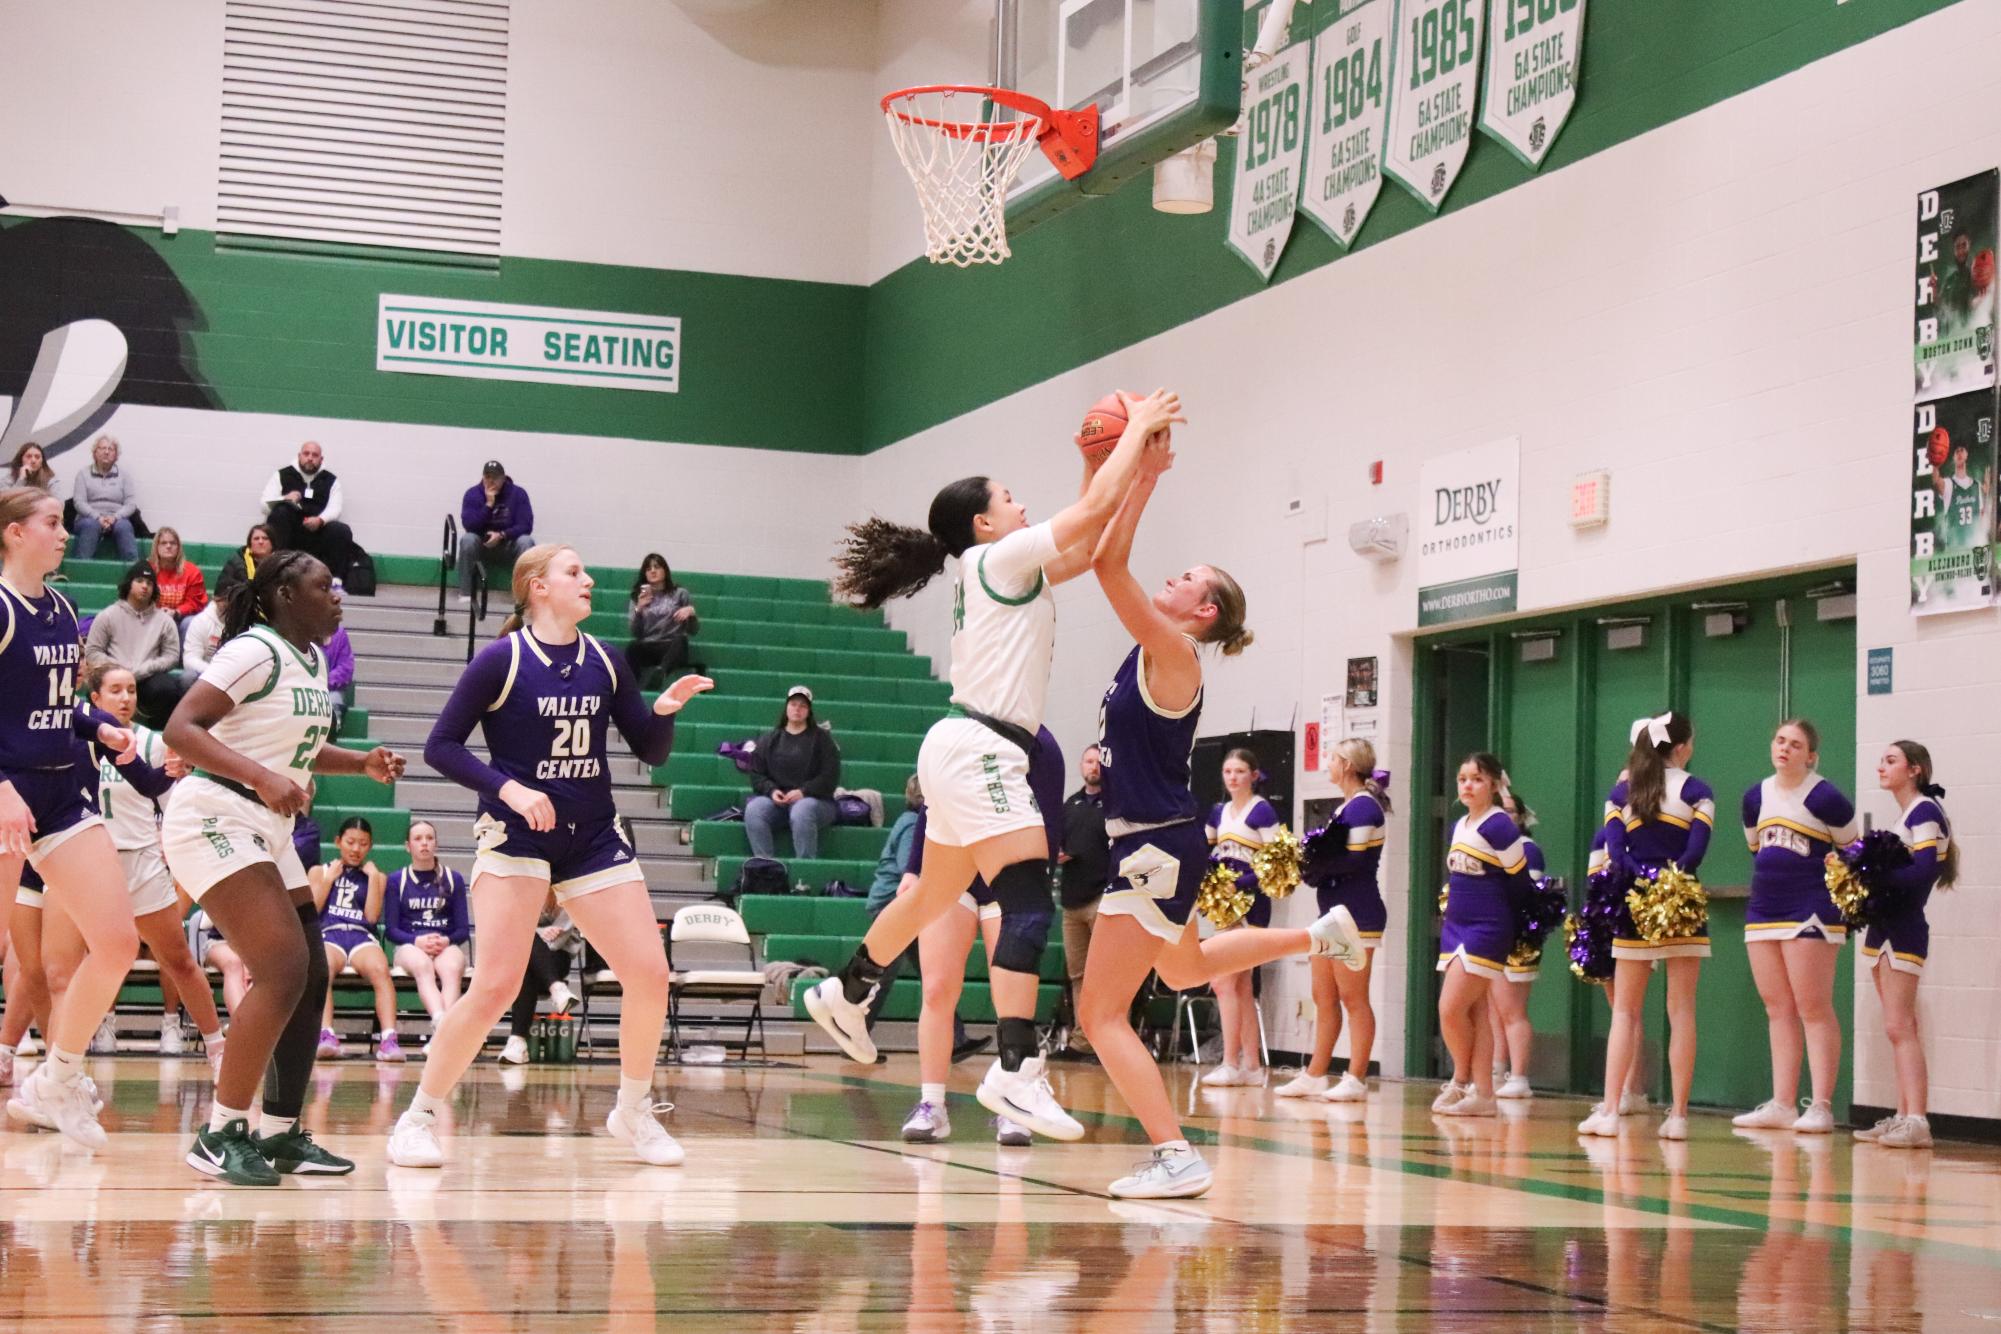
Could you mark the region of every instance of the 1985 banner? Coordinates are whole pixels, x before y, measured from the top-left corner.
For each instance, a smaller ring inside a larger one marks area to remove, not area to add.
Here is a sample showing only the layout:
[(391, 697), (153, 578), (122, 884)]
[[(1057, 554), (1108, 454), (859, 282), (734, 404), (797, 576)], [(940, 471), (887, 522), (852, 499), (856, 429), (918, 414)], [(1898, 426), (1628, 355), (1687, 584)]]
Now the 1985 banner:
[(1911, 611), (1916, 616), (1986, 608), (1994, 599), (1991, 545), (1995, 502), (1995, 397), (1990, 388), (1914, 406), (1911, 462), (1910, 557)]

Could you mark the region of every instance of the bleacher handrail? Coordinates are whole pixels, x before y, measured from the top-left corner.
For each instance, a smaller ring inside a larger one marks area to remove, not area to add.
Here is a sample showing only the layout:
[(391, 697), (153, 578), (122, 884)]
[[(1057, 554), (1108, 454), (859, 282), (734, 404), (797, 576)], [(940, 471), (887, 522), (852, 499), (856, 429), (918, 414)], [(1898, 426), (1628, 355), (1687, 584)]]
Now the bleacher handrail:
[(439, 566), (438, 598), (437, 611), (433, 629), (434, 637), (448, 636), (447, 605), (449, 583), (457, 555), (457, 525), (455, 517), (448, 512), (444, 520), (441, 556)]

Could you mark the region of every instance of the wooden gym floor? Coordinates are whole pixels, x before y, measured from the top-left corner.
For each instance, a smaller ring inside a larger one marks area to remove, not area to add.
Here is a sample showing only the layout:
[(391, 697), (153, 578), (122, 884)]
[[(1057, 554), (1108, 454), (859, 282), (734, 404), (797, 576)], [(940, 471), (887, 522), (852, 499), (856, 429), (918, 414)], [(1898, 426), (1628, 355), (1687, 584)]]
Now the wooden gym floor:
[(2001, 1151), (1961, 1144), (1915, 1153), (1772, 1133), (1735, 1133), (1722, 1117), (1696, 1116), (1686, 1145), (1661, 1145), (1652, 1118), (1631, 1119), (1621, 1140), (1581, 1143), (1571, 1131), (1583, 1104), (1546, 1098), (1480, 1123), (1430, 1117), (1430, 1086), (1384, 1083), (1366, 1106), (1297, 1105), (1258, 1089), (1194, 1091), (1189, 1066), (1170, 1067), (1171, 1085), (1217, 1169), (1218, 1185), (1204, 1200), (1151, 1206), (1110, 1202), (1103, 1186), (1143, 1154), (1142, 1137), (1095, 1065), (1056, 1066), (1058, 1093), (1092, 1130), (1086, 1143), (1000, 1150), (970, 1092), (982, 1060), (958, 1068), (949, 1146), (903, 1146), (896, 1135), (917, 1080), (910, 1057), (865, 1072), (824, 1057), (771, 1069), (692, 1067), (666, 1070), (662, 1088), (680, 1105), (667, 1121), (690, 1155), (681, 1169), (625, 1162), (601, 1130), (615, 1078), (609, 1066), (504, 1069), (485, 1061), (460, 1094), (442, 1173), (386, 1168), (382, 1135), (413, 1091), (421, 1066), (323, 1065), (307, 1122), (330, 1146), (361, 1160), (355, 1176), (252, 1191), (214, 1186), (180, 1161), (209, 1096), (203, 1060), (124, 1057), (95, 1062), (112, 1146), (91, 1158), (46, 1135), (0, 1130), (0, 1326), (38, 1330), (566, 1330), (573, 1329), (1254, 1330), (1963, 1330), (2001, 1323)]

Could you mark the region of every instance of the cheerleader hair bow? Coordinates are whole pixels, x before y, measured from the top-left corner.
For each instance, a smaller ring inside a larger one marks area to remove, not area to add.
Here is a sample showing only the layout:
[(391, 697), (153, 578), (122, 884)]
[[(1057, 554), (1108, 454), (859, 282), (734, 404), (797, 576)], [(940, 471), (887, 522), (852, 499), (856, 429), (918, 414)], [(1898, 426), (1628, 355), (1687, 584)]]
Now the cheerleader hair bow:
[(1935, 800), (1943, 800), (1946, 795), (1946, 789), (1942, 786), (1932, 782), (1927, 782), (1920, 785), (1918, 789), (1922, 795)]
[(1656, 748), (1668, 744), (1670, 737), (1669, 727), (1673, 716), (1671, 711), (1659, 716), (1645, 719), (1645, 728), (1650, 744)]
[(1392, 775), (1390, 770), (1378, 768), (1371, 772), (1371, 781), (1386, 789), (1391, 785)]

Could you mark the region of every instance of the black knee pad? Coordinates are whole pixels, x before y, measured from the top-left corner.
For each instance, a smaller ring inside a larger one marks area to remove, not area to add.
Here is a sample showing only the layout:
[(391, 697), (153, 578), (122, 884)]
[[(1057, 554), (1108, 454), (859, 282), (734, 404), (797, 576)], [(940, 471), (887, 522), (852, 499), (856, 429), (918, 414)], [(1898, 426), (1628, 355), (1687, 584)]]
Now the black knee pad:
[(995, 901), (1002, 910), (1002, 923), (992, 960), (993, 967), (1030, 975), (1038, 973), (1054, 916), (1046, 862), (1037, 860), (1013, 863), (1002, 870), (991, 883)]

